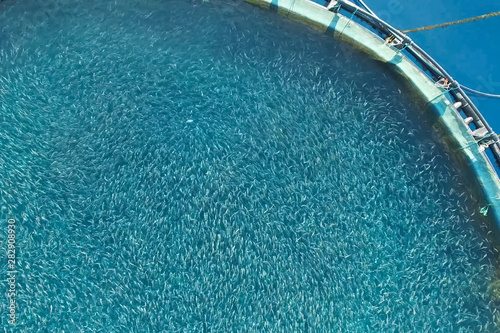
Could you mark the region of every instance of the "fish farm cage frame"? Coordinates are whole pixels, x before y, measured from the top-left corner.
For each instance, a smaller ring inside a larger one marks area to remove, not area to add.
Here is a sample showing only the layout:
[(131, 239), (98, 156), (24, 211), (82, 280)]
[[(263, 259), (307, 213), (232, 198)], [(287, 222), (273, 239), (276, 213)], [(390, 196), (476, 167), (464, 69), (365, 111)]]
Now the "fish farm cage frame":
[(412, 91), (416, 92), (429, 108), (430, 114), (434, 121), (433, 126), (439, 138), (454, 158), (470, 177), (471, 183), (483, 197), (478, 199), (480, 212), (489, 217), (496, 234), (495, 240), (500, 246), (500, 182), (499, 175), (487, 153), (489, 150), (495, 163), (500, 169), (500, 140), (477, 108), (461, 87), (437, 62), (415, 43), (408, 36), (381, 19), (361, 0), (356, 3), (343, 0), (331, 0), (327, 7), (309, 0), (244, 0), (251, 4), (274, 11), (286, 17), (305, 23), (352, 45), (377, 60), (390, 65), (394, 70), (402, 75)]

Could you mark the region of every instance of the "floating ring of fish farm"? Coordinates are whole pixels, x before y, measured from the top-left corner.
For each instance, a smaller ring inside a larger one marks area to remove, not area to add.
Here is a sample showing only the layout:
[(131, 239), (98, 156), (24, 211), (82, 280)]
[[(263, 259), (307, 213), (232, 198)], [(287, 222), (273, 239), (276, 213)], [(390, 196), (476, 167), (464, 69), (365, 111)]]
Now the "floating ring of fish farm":
[(488, 156), (499, 157), (498, 138), (458, 83), (414, 42), (364, 8), (345, 1), (331, 1), (327, 8), (305, 0), (208, 0), (113, 0), (0, 1), (0, 246), (2, 303), (0, 322), (5, 331), (36, 332), (496, 332), (500, 295), (497, 251), (499, 180)]

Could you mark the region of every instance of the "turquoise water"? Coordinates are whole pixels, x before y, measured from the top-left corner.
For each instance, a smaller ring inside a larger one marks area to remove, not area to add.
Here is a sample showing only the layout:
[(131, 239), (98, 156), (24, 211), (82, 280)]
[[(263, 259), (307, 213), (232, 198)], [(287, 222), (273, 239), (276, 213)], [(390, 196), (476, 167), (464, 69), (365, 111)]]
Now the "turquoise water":
[[(92, 1), (79, 1), (18, 2), (1, 14), (0, 67), (0, 157), (1, 221), (7, 231), (7, 219), (16, 217), (17, 291), (17, 330), (23, 332), (93, 331), (102, 332), (250, 331), (417, 332), (494, 332), (494, 304), (488, 299), (487, 286), (493, 273), (494, 255), (478, 217), (479, 209), (444, 150), (433, 138), (429, 124), (420, 116), (422, 111), (385, 68), (327, 36), (241, 2), (223, 1)], [(7, 232), (1, 232), (0, 243), (4, 254), (7, 248)], [(0, 323), (9, 329), (4, 301)], [(5, 254), (1, 273), (6, 277), (7, 261)], [(4, 277), (0, 289), (8, 291)]]

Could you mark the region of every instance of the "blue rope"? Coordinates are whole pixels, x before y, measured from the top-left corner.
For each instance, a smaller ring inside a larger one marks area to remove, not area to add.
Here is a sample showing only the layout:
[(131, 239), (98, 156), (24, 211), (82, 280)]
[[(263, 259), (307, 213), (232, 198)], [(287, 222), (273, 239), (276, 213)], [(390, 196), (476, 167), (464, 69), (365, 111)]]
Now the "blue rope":
[(466, 87), (462, 85), (459, 86), (464, 90), (477, 95), (485, 97), (494, 98), (499, 98), (500, 100), (500, 95), (490, 94), (482, 92)]
[(440, 94), (431, 99), (428, 103), (431, 103), (438, 98), (445, 95), (445, 94), (450, 92), (451, 91), (458, 89), (460, 87), (456, 86), (458, 87), (454, 87), (449, 89), (444, 88), (446, 89)]
[(345, 29), (350, 23), (354, 17), (358, 10), (358, 9), (357, 7), (353, 13), (352, 13), (351, 17), (348, 22), (344, 27), (341, 32), (340, 35), (342, 35)]

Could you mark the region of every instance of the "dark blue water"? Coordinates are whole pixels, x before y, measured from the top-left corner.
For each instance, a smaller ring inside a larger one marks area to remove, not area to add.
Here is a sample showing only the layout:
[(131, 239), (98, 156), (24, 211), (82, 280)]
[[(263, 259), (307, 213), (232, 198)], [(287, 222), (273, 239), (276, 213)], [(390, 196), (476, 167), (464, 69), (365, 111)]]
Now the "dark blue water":
[[(494, 332), (495, 308), (486, 291), (496, 263), (478, 216), (479, 207), (465, 186), (463, 178), (434, 137), (421, 109), (386, 69), (327, 36), (241, 2), (221, 1), (79, 1), (18, 2), (1, 15), (0, 67), (0, 170), (2, 251), (7, 251), (7, 219), (16, 217), (18, 331), (26, 332), (297, 331), (390, 332)], [(9, 328), (5, 301), (0, 322)], [(2, 276), (7, 273), (7, 259), (2, 259)], [(0, 289), (8, 291), (4, 277)]]

